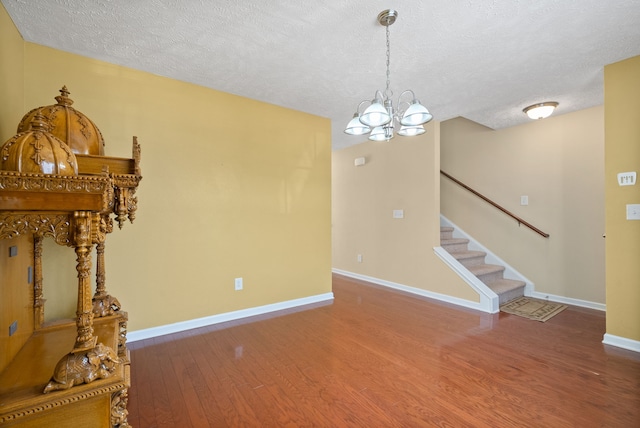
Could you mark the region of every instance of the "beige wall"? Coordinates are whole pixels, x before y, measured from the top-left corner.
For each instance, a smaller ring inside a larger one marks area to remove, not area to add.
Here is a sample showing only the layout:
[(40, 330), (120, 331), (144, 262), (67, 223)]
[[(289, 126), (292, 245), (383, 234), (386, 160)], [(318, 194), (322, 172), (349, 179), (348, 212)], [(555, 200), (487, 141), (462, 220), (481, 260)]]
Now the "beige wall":
[[(6, 30), (7, 14), (0, 6), (1, 49), (0, 54), (2, 93), (2, 143), (12, 136), (22, 115), (34, 107), (52, 104), (62, 85), (67, 85), (76, 108), (96, 122), (105, 137), (107, 156), (130, 157), (132, 136), (136, 135), (142, 147), (142, 180), (138, 193), (139, 207), (135, 223), (115, 231), (107, 238), (107, 289), (118, 298), (130, 315), (129, 330), (131, 331), (331, 292), (331, 176), (330, 121), (321, 118), (24, 42), (14, 29)], [(73, 250), (48, 243), (45, 247), (45, 292), (48, 314), (68, 311), (66, 293), (74, 297), (76, 282)], [(234, 292), (235, 277), (244, 278), (244, 291)], [(7, 62), (16, 63), (19, 71), (4, 66)], [(8, 33), (12, 42), (4, 41)]]
[(617, 173), (632, 171), (640, 172), (640, 55), (605, 67), (605, 121), (606, 151), (605, 156), (606, 230), (607, 334), (640, 341), (640, 255), (640, 221), (626, 221), (626, 204), (640, 204), (640, 185), (620, 187), (617, 182)]
[[(422, 136), (409, 138), (398, 137), (386, 143), (368, 141), (334, 152), (332, 164), (333, 242), (333, 267), (340, 270), (468, 300), (478, 303), (479, 297), (434, 255), (433, 247), (439, 245), (439, 123), (431, 122)], [(404, 210), (404, 219), (393, 219), (393, 210)], [(366, 165), (354, 167), (354, 160), (360, 157), (366, 158)], [(357, 261), (357, 254), (362, 254), (362, 262)]]
[[(446, 178), (441, 181), (441, 208), (444, 215), (532, 281), (537, 292), (601, 304), (605, 303), (604, 234), (604, 108), (600, 106), (500, 130), (492, 130), (462, 118), (447, 121), (441, 124), (441, 162), (443, 170), (551, 236), (547, 239), (530, 230)], [(524, 195), (529, 197), (529, 205), (521, 207), (519, 198)]]

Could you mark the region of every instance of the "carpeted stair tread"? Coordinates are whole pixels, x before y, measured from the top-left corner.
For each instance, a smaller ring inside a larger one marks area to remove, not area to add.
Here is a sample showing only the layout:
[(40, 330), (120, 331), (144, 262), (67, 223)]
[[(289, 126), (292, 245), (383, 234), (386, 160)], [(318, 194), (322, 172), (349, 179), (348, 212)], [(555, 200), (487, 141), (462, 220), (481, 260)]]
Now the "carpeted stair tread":
[(481, 251), (460, 251), (452, 253), (452, 256), (458, 260), (462, 260), (470, 258), (478, 257), (482, 257), (486, 256), (486, 253)]
[(486, 285), (490, 288), (498, 295), (499, 300), (499, 304), (501, 305), (516, 298), (522, 297), (524, 294), (525, 285), (526, 285), (523, 281), (506, 279), (501, 279), (499, 280), (491, 281)]
[(456, 251), (450, 253), (454, 258), (464, 266), (468, 268), (472, 266), (477, 265), (484, 264), (484, 260), (486, 256), (486, 253), (481, 251)]
[(504, 266), (488, 264), (479, 264), (481, 265), (472, 266), (468, 267), (468, 270), (477, 276), (500, 272), (502, 272), (505, 270)]
[(517, 280), (505, 279), (501, 279), (499, 280), (493, 281), (487, 284), (496, 294), (500, 294), (515, 290), (525, 287), (525, 282)]
[(465, 238), (451, 238), (449, 239), (441, 239), (441, 246), (454, 244), (468, 244), (469, 240)]

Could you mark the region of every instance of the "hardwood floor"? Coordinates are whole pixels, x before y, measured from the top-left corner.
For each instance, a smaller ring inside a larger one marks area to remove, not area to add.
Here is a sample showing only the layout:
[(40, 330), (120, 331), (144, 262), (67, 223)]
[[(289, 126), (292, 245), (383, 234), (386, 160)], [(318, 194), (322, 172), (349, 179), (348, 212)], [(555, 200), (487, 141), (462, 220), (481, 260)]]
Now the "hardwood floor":
[(491, 315), (468, 310), (334, 275), (334, 302), (309, 309), (262, 316), (131, 343), (132, 383), (129, 393), (129, 423), (135, 428), (168, 427), (577, 427), (640, 427), (640, 354), (601, 344), (605, 328), (605, 315), (601, 312), (571, 306), (544, 324), (504, 313)]

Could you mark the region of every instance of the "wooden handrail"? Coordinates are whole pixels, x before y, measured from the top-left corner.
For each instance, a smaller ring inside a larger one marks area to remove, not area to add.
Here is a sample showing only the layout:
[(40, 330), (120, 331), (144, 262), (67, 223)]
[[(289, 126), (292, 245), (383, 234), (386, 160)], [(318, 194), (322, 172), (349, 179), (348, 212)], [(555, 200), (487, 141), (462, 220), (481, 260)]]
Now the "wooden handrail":
[(519, 225), (522, 224), (526, 226), (547, 239), (550, 235), (544, 232), (522, 219), (478, 192), (456, 179), (444, 171), (440, 170), (440, 173), (462, 187), (479, 197), (493, 206), (503, 212), (517, 221)]

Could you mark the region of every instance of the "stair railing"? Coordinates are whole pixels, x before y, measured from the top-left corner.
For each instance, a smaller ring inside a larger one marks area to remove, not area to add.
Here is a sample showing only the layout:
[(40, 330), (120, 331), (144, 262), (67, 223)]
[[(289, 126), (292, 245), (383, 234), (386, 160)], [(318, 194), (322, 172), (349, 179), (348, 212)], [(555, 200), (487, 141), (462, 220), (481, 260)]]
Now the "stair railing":
[(521, 224), (526, 226), (537, 233), (546, 238), (549, 238), (549, 234), (542, 231), (526, 221), (512, 213), (503, 207), (468, 186), (440, 169), (440, 173), (462, 187), (474, 194), (517, 221), (519, 225)]

